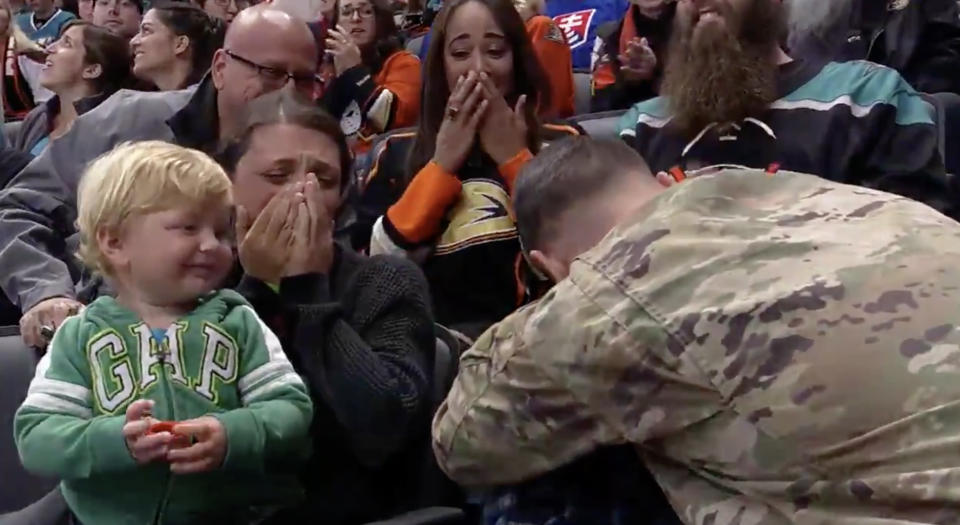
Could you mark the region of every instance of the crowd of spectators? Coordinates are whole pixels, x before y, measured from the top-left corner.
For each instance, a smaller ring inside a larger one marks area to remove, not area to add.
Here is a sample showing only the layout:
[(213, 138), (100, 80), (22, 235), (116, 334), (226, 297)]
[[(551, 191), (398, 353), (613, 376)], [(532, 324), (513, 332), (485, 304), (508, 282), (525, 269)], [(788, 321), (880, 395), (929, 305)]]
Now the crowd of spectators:
[[(778, 524), (816, 522), (946, 523), (960, 514), (960, 499), (943, 493), (938, 508), (887, 478), (928, 475), (936, 461), (903, 460), (881, 417), (819, 412), (805, 401), (828, 391), (831, 405), (887, 413), (895, 425), (930, 418), (902, 431), (939, 452), (955, 391), (943, 377), (902, 374), (939, 363), (944, 374), (956, 352), (950, 312), (960, 213), (956, 138), (960, 129), (960, 2), (944, 0), (1, 0), (3, 132), (0, 136), (0, 325), (18, 325), (23, 342), (44, 357), (16, 420), (16, 441), (26, 468), (64, 481), (42, 507), (61, 506), (57, 524), (153, 519), (152, 523), (366, 523), (432, 504), (455, 505), (482, 523)], [(929, 363), (878, 358), (871, 371), (927, 394), (893, 391), (874, 403), (831, 373), (855, 367), (824, 349), (867, 340), (850, 353), (865, 360), (878, 339), (863, 330), (864, 317), (890, 333), (890, 352)], [(438, 407), (435, 362), (438, 337), (464, 357), (446, 402)], [(592, 137), (576, 102), (587, 84), (590, 112), (616, 122), (608, 136)], [(424, 451), (433, 446), (441, 489), (423, 495)], [(830, 458), (829, 447), (872, 447), (851, 437), (880, 435), (867, 457)], [(807, 429), (779, 411), (787, 403), (814, 420)], [(121, 501), (102, 491), (112, 483), (131, 484)], [(944, 463), (943, 484), (960, 479), (956, 461)], [(223, 485), (219, 497), (196, 498), (216, 482)], [(888, 472), (857, 466), (870, 460), (891, 466)], [(168, 475), (201, 477), (179, 486)], [(902, 305), (915, 313), (888, 320)], [(29, 508), (13, 524), (33, 523)]]

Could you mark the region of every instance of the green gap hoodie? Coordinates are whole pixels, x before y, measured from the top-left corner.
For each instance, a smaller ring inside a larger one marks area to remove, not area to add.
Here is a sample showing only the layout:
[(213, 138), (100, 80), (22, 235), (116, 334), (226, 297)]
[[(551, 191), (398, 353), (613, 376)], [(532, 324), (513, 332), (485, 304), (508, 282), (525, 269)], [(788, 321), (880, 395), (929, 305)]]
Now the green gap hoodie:
[[(14, 427), (16, 443), (24, 466), (36, 474), (60, 477), (63, 495), (80, 522), (91, 524), (135, 524), (204, 522), (203, 516), (243, 516), (252, 508), (265, 509), (292, 504), (303, 495), (295, 477), (297, 463), (309, 454), (308, 432), (313, 408), (304, 384), (286, 357), (276, 336), (268, 329), (245, 300), (235, 292), (223, 290), (203, 298), (195, 310), (169, 327), (159, 345), (148, 326), (112, 298), (102, 297), (62, 324), (36, 371), (26, 399), (17, 412)], [(220, 470), (196, 475), (172, 475), (165, 461), (138, 466), (129, 453), (121, 432), (128, 404), (139, 399), (154, 399), (153, 417), (163, 420), (184, 420), (209, 415), (219, 418), (227, 434), (227, 452)]]

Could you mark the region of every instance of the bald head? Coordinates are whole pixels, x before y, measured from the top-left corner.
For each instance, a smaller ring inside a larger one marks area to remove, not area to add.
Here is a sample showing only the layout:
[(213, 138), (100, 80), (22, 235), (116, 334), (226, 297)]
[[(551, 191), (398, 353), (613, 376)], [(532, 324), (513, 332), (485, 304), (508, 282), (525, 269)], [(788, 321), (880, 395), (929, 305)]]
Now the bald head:
[(225, 38), (225, 48), (237, 51), (251, 47), (269, 47), (279, 46), (277, 50), (282, 50), (284, 46), (289, 46), (288, 51), (309, 56), (312, 62), (316, 63), (318, 50), (312, 33), (304, 21), (273, 7), (269, 4), (260, 4), (241, 11), (230, 25)]
[(242, 115), (247, 103), (264, 94), (289, 86), (306, 96), (312, 97), (316, 88), (315, 77), (318, 61), (318, 52), (313, 35), (305, 22), (267, 4), (261, 4), (242, 11), (232, 22), (225, 38), (224, 48), (215, 55), (212, 70), (213, 81), (219, 93), (217, 101), (220, 121), (221, 139), (228, 139), (238, 133), (240, 124), (238, 115)]

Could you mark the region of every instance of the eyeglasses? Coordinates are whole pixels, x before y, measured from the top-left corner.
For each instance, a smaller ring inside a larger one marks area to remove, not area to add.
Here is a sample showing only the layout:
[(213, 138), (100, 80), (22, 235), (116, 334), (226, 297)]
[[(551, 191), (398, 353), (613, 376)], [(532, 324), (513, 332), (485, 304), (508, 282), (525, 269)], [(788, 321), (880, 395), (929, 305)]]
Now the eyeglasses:
[(344, 19), (352, 18), (355, 14), (364, 19), (368, 19), (374, 17), (375, 12), (372, 6), (360, 6), (358, 7), (348, 7), (344, 8), (339, 11), (339, 16)]
[(259, 64), (236, 54), (229, 50), (224, 49), (224, 53), (229, 57), (252, 69), (254, 69), (263, 80), (274, 86), (281, 86), (292, 80), (298, 89), (309, 90), (313, 90), (322, 81), (320, 77), (312, 73), (290, 73), (284, 70)]

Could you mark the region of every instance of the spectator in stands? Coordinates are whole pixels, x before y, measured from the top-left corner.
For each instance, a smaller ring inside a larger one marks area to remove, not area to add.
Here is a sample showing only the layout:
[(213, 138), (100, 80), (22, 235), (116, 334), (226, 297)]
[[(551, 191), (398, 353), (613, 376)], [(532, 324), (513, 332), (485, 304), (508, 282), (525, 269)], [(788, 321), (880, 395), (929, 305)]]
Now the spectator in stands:
[(526, 286), (519, 280), (521, 257), (509, 197), (516, 174), (546, 141), (577, 132), (568, 126), (541, 126), (534, 109), (549, 98), (538, 62), (520, 17), (510, 0), (448, 0), (434, 25), (434, 38), (427, 58), (421, 114), (417, 131), (388, 138), (378, 153), (361, 195), (354, 244), (375, 254), (388, 253), (410, 257), (422, 264), (430, 283), (437, 320), (472, 337), (522, 304), (527, 298)]
[(948, 187), (938, 142), (938, 134), (931, 117), (932, 108), (893, 70), (865, 62), (823, 63), (791, 59), (778, 44), (784, 36), (785, 14), (781, 0), (681, 0), (660, 97), (638, 104), (626, 114), (620, 124), (620, 135), (635, 147), (656, 172), (675, 171), (680, 175), (726, 163), (774, 171), (784, 169), (819, 175), (832, 180), (873, 187), (914, 198), (957, 217), (956, 188)]
[[(318, 49), (324, 49), (330, 22), (336, 6), (336, 0), (266, 0), (266, 3), (291, 15), (306, 21), (316, 40)], [(335, 73), (326, 53), (321, 53), (317, 68), (321, 73), (326, 69), (323, 78), (324, 84), (333, 80)], [(315, 98), (319, 99), (323, 94), (322, 84), (315, 94)], [(324, 68), (325, 63), (331, 67)]]
[(138, 33), (144, 9), (143, 0), (96, 0), (93, 16), (93, 21), (95, 25), (105, 28), (128, 40)]
[[(428, 289), (421, 271), (411, 262), (384, 256), (366, 258), (332, 242), (332, 224), (351, 173), (349, 148), (336, 120), (312, 105), (300, 103), (283, 91), (253, 102), (247, 129), (227, 149), (224, 162), (232, 172), (239, 212), (237, 237), (239, 256), (245, 274), (238, 288), (279, 336), (286, 353), (309, 385), (315, 408), (312, 430), (314, 457), (301, 469), (307, 493), (306, 503), (277, 518), (277, 524), (322, 522), (331, 525), (365, 523), (407, 511), (417, 500), (412, 472), (419, 472), (428, 435), (431, 375), (435, 343)], [(307, 205), (292, 202), (298, 193), (306, 196)]]
[(241, 12), (228, 31), (224, 48), (215, 55), (211, 74), (195, 89), (157, 94), (121, 91), (94, 110), (77, 119), (72, 130), (53, 143), (0, 193), (0, 276), (0, 288), (25, 314), (21, 321), (22, 336), (29, 345), (46, 346), (40, 330), (43, 325), (57, 327), (67, 315), (79, 307), (78, 299), (89, 300), (98, 290), (83, 288), (90, 283), (88, 276), (82, 275), (64, 246), (74, 244), (75, 190), (80, 171), (89, 161), (124, 141), (158, 139), (212, 153), (224, 142), (241, 131), (243, 108), (251, 99), (290, 84), (308, 95), (314, 91), (317, 52), (312, 35), (303, 23), (282, 12), (258, 6)]
[(551, 18), (543, 15), (545, 11), (544, 0), (514, 0), (514, 4), (525, 23), (528, 35), (550, 88), (551, 106), (537, 108), (539, 115), (546, 118), (566, 118), (574, 115), (574, 85), (571, 50), (561, 30)]
[(676, 2), (671, 0), (636, 0), (631, 4), (622, 20), (606, 24), (598, 30), (596, 59), (592, 68), (592, 90), (591, 111), (598, 112), (630, 108), (634, 104), (657, 96), (662, 78), (665, 58), (675, 14)]
[(622, 18), (624, 13), (630, 5), (630, 0), (547, 0), (547, 15), (552, 17), (564, 33), (573, 53), (573, 66), (576, 70), (589, 71), (594, 61), (595, 46), (599, 28), (608, 23), (615, 22)]
[(960, 75), (956, 74), (960, 66), (960, 4), (955, 0), (835, 0), (828, 2), (817, 0), (791, 0), (790, 5), (791, 34), (789, 43), (794, 56), (811, 59), (846, 61), (851, 60), (869, 60), (896, 69), (915, 89), (929, 93), (942, 92), (960, 93)]
[(419, 59), (405, 50), (386, 0), (338, 0), (325, 48), (330, 59), (324, 67), (333, 69), (333, 74), (324, 74), (330, 85), (325, 90), (322, 101), (328, 111), (340, 120), (342, 129), (357, 152), (367, 152), (374, 136), (391, 129), (414, 125), (419, 111), (422, 74)]
[(78, 0), (78, 15), (80, 19), (91, 22), (93, 21), (93, 14), (94, 10), (95, 0)]
[(203, 9), (211, 16), (224, 20), (225, 23), (230, 24), (239, 12), (245, 9), (252, 4), (248, 0), (195, 0), (198, 6)]
[(79, 115), (90, 111), (127, 84), (130, 80), (129, 47), (124, 39), (104, 29), (80, 20), (74, 20), (67, 24), (61, 37), (47, 48), (49, 53), (40, 80), (43, 86), (55, 93), (54, 97), (30, 112), (19, 127), (12, 144), (14, 148), (37, 157), (50, 143), (68, 132)]
[[(761, 170), (730, 170), (681, 183), (664, 194), (648, 173), (613, 169), (611, 155), (571, 155), (559, 144), (547, 148), (517, 183), (519, 195), (530, 175), (534, 209), (516, 208), (525, 245), (554, 261), (543, 268), (564, 279), (540, 302), (516, 313), (483, 336), (461, 359), (460, 373), (434, 422), (434, 446), (440, 464), (454, 480), (468, 486), (512, 484), (558, 468), (607, 444), (633, 444), (685, 522), (699, 525), (870, 523), (907, 524), (956, 522), (960, 494), (948, 489), (960, 475), (960, 420), (955, 415), (960, 386), (951, 370), (960, 357), (960, 331), (955, 329), (960, 281), (960, 225), (926, 206), (894, 195), (785, 171), (772, 177)], [(640, 168), (644, 162), (636, 155), (622, 166)]]
[(53, 0), (30, 0), (31, 11), (17, 16), (17, 24), (27, 37), (44, 47), (57, 39), (61, 33), (64, 25), (76, 17), (72, 14), (57, 8)]
[(162, 91), (179, 90), (199, 83), (210, 69), (214, 53), (222, 47), (226, 27), (220, 19), (211, 17), (202, 10), (186, 2), (169, 2), (152, 8), (145, 15), (138, 34), (130, 41), (133, 54), (133, 73), (141, 80), (149, 82)]
[(425, 34), (429, 31), (429, 26), (424, 25), (423, 20), (424, 20), (425, 0), (411, 0), (406, 2), (402, 14), (402, 21), (397, 25), (407, 41), (408, 40), (419, 37)]
[(14, 21), (13, 12), (9, 6), (0, 1), (0, 38), (4, 43), (0, 48), (2, 49), (4, 74), (2, 91), (3, 99), (3, 113), (6, 120), (22, 120), (34, 106), (32, 90), (23, 73), (20, 66), (22, 60), (44, 62), (46, 54), (43, 48), (28, 38)]
[(233, 201), (230, 179), (212, 159), (197, 151), (155, 141), (124, 145), (93, 163), (80, 183), (78, 224), (83, 239), (79, 253), (85, 263), (112, 280), (118, 297), (101, 297), (59, 328), (13, 421), (17, 447), (24, 466), (34, 473), (61, 480), (60, 489), (75, 519), (70, 523), (254, 523), (303, 496), (295, 470), (309, 450), (307, 436), (313, 409), (305, 385), (288, 360), (273, 333), (234, 290), (217, 290), (232, 267), (231, 224)]
[[(31, 12), (21, 13), (17, 18), (17, 23), (26, 36), (42, 47), (45, 47), (57, 39), (65, 24), (71, 20), (75, 19), (74, 15), (56, 7), (53, 0), (30, 0)], [(33, 101), (37, 104), (44, 103), (52, 97), (53, 93), (42, 86), (39, 79), (43, 66), (43, 62), (35, 60), (29, 55), (19, 55), (18, 60), (18, 67), (29, 87)]]

